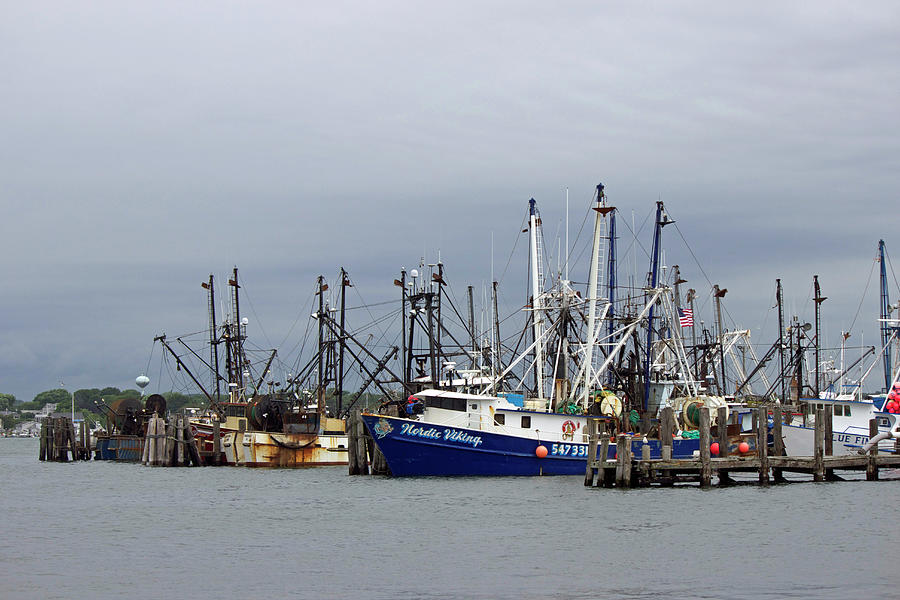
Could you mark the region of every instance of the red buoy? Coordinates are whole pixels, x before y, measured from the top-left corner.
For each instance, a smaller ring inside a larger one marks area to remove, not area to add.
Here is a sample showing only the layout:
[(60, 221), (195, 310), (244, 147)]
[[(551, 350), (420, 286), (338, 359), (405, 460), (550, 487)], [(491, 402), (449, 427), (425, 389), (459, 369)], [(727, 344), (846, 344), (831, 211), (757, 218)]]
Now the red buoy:
[(713, 442), (710, 447), (710, 451), (712, 455), (718, 455), (719, 453), (719, 446), (718, 442)]
[(749, 444), (745, 442), (741, 442), (738, 447), (740, 453), (748, 453), (750, 449)]
[(540, 445), (536, 447), (535, 453), (538, 458), (544, 458), (548, 455), (548, 451), (547, 447), (543, 445)]

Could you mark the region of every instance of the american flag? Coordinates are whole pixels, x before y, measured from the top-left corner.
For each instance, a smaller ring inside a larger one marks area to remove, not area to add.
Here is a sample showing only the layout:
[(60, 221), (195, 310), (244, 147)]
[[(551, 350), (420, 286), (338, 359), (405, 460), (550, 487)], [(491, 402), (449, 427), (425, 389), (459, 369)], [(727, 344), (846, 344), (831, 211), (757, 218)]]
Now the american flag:
[(679, 315), (680, 327), (686, 327), (693, 326), (694, 323), (693, 318), (693, 313), (692, 309), (678, 309)]

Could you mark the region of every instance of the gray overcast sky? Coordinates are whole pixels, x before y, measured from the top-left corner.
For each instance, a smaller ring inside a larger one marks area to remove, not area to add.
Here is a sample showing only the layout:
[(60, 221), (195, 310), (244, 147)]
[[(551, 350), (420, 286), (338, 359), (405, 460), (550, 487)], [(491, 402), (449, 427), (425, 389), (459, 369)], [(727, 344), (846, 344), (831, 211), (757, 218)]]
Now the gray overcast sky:
[[(580, 220), (599, 180), (626, 217), (640, 223), (662, 198), (712, 281), (730, 289), (727, 308), (738, 326), (756, 329), (769, 322), (775, 277), (781, 277), (795, 312), (807, 311), (811, 274), (819, 274), (826, 297), (826, 336), (835, 341), (857, 313), (879, 237), (897, 251), (900, 144), (900, 9), (896, 2), (657, 2), (322, 2), (4, 2), (0, 28), (0, 189), (3, 291), (0, 295), (0, 390), (25, 400), (64, 381), (67, 388), (129, 386), (146, 365), (153, 335), (201, 330), (206, 320), (200, 280), (239, 265), (259, 318), (274, 342), (303, 311), (316, 275), (347, 267), (365, 298), (386, 297), (396, 272), (440, 251), (460, 288), (490, 279), (491, 234), (495, 234), (495, 263), (506, 263), (529, 196), (540, 200), (547, 237), (557, 234), (568, 186), (573, 223)], [(871, 292), (853, 329), (875, 344), (877, 299)], [(674, 239), (670, 262), (693, 262), (678, 235)], [(698, 269), (684, 268), (698, 291), (708, 287)], [(512, 278), (505, 296), (518, 302), (521, 286)]]

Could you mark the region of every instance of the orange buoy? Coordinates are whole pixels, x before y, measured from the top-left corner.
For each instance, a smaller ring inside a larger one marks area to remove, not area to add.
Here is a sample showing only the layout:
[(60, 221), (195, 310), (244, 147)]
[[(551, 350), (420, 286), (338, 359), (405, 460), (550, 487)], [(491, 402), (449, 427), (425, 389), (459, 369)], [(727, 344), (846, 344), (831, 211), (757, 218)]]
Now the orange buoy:
[(540, 445), (536, 447), (535, 453), (538, 458), (544, 458), (548, 455), (548, 451), (547, 447), (543, 445)]
[(715, 442), (711, 444), (710, 449), (711, 454), (716, 455), (718, 455), (720, 450), (718, 442)]
[(748, 443), (744, 442), (741, 442), (738, 448), (741, 453), (745, 453), (749, 452), (750, 448)]

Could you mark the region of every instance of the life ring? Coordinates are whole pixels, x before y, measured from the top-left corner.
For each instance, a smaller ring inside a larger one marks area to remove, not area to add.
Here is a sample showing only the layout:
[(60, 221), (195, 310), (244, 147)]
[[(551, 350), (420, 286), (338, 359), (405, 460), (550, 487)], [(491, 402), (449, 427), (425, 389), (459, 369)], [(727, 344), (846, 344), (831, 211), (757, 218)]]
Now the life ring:
[(574, 433), (576, 429), (576, 424), (571, 420), (567, 420), (562, 424), (563, 440), (572, 440), (574, 437)]

